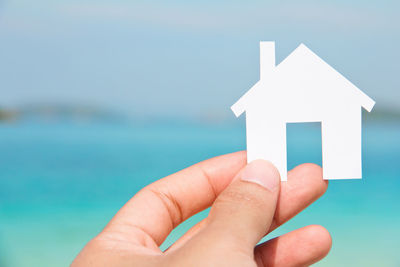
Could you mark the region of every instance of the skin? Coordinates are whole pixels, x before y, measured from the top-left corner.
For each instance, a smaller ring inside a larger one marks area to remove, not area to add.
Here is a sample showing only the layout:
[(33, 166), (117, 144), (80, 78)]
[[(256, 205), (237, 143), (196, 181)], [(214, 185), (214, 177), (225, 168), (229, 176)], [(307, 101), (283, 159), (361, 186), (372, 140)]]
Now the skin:
[[(327, 230), (321, 226), (313, 225), (298, 229), (261, 244), (257, 245), (261, 238), (293, 217), (321, 196), (327, 190), (327, 181), (323, 180), (321, 167), (313, 164), (301, 164), (289, 172), (287, 182), (276, 182), (277, 186), (272, 191), (256, 183), (243, 180), (246, 158), (246, 152), (237, 152), (206, 160), (147, 186), (126, 203), (100, 234), (87, 244), (73, 262), (71, 266), (196, 266), (309, 266), (326, 256), (331, 247), (331, 238)], [(188, 218), (211, 206), (211, 210), (208, 217), (196, 225), (164, 252), (158, 248), (173, 229)], [(253, 172), (262, 172), (272, 179), (279, 179), (279, 173), (273, 165), (266, 161), (260, 160), (250, 163)]]

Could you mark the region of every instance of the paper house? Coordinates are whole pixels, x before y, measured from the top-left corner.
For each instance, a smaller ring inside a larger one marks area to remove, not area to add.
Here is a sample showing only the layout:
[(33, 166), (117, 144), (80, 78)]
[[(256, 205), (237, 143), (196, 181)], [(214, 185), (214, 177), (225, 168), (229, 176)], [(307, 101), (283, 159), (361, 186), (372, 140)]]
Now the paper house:
[(275, 42), (260, 42), (260, 80), (231, 107), (237, 117), (246, 111), (247, 162), (257, 159), (265, 159), (271, 161), (278, 169), (283, 181), (287, 180), (286, 123), (321, 122), (323, 173), (323, 179), (349, 179), (362, 177), (361, 150), (361, 124), (362, 108), (371, 111), (375, 102), (303, 44), (298, 47), (285, 59), (279, 64), (275, 65)]

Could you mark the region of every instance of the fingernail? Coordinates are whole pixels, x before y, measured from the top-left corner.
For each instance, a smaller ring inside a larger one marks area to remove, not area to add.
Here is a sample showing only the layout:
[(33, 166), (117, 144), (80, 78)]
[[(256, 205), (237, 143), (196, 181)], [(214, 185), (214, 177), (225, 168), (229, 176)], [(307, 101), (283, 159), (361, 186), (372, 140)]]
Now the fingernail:
[(278, 171), (274, 165), (268, 161), (262, 160), (255, 160), (248, 164), (245, 168), (242, 173), (241, 178), (244, 181), (255, 183), (263, 187), (272, 192), (276, 191), (280, 182), (280, 176)]

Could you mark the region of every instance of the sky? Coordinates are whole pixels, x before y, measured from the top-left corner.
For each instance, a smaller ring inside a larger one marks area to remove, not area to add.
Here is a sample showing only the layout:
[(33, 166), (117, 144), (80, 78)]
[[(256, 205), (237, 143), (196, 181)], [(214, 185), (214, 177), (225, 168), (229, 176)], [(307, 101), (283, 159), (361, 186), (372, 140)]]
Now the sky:
[(16, 1), (0, 0), (0, 107), (11, 108), (34, 104), (88, 105), (112, 110), (133, 116), (178, 117), (233, 117), (229, 107), (259, 79), (259, 41), (276, 41), (276, 54), (278, 63), (302, 42), (377, 102), (376, 108), (400, 111), (400, 82), (398, 78), (400, 57), (400, 3), (396, 1), (337, 1), (196, 1), (144, 1), (100, 0), (96, 1), (80, 0), (41, 1), (21, 0)]

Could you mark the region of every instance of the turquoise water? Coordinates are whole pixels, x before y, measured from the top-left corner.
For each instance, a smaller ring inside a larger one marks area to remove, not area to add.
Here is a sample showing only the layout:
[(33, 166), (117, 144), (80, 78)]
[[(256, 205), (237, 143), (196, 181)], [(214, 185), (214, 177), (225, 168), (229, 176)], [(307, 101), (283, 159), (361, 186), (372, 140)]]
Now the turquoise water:
[[(0, 266), (67, 266), (86, 242), (100, 231), (120, 207), (142, 187), (160, 178), (204, 159), (222, 154), (245, 149), (245, 140), (243, 124), (239, 126), (229, 126), (175, 123), (171, 124), (126, 125), (98, 124), (49, 124), (21, 123), (21, 124), (0, 124)], [(332, 181), (326, 194), (291, 222), (274, 232), (273, 236), (310, 224), (322, 224), (332, 233), (333, 245), (330, 255), (318, 266), (400, 266), (400, 149), (400, 122), (373, 122), (365, 125), (363, 132), (363, 180)], [(318, 125), (300, 125), (289, 125), (288, 136), (289, 168), (303, 162), (321, 163), (321, 138)], [(204, 211), (175, 230), (162, 247), (166, 247), (191, 225), (205, 216)]]

